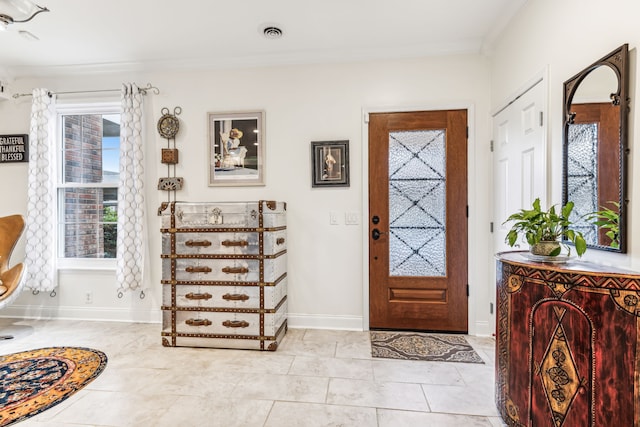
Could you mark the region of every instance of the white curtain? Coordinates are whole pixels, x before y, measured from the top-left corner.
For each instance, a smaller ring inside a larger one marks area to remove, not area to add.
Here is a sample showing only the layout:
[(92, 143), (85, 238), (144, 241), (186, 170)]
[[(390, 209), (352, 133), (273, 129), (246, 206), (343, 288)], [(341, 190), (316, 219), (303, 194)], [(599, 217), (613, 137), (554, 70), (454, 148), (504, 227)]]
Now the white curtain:
[(121, 93), (122, 110), (121, 119), (120, 171), (118, 193), (118, 218), (116, 280), (120, 297), (126, 291), (143, 289), (143, 277), (145, 262), (145, 248), (146, 244), (144, 198), (144, 166), (142, 124), (142, 112), (143, 96), (136, 84), (124, 84)]
[(53, 291), (57, 285), (57, 279), (55, 261), (55, 240), (56, 232), (55, 228), (56, 208), (55, 186), (56, 182), (55, 161), (55, 140), (53, 136), (53, 128), (55, 115), (53, 109), (54, 101), (47, 89), (33, 89), (29, 147), (28, 200), (26, 227), (26, 253), (25, 262), (27, 273), (25, 287), (34, 291)]

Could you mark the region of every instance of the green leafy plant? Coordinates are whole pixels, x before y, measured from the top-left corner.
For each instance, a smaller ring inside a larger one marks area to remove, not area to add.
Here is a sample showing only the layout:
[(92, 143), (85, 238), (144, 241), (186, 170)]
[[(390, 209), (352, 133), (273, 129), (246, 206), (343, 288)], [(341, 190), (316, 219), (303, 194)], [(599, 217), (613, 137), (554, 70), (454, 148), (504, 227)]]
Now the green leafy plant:
[(605, 234), (611, 241), (609, 246), (613, 248), (619, 248), (620, 243), (619, 238), (619, 219), (620, 205), (618, 202), (610, 201), (608, 203), (614, 206), (616, 210), (601, 206), (601, 210), (600, 210), (587, 215), (587, 220), (588, 220), (598, 227), (607, 230)]
[[(507, 235), (505, 240), (512, 248), (520, 235), (531, 246), (544, 241), (559, 241), (560, 244), (565, 247), (570, 255), (571, 251), (570, 247), (560, 241), (562, 237), (574, 244), (578, 256), (582, 256), (586, 251), (586, 242), (581, 232), (571, 229), (572, 223), (569, 218), (575, 204), (569, 201), (567, 204), (561, 207), (560, 212), (556, 212), (556, 206), (551, 206), (546, 212), (541, 209), (539, 197), (533, 203), (533, 209), (522, 209), (518, 212), (511, 215), (503, 224), (513, 222), (512, 226)], [(556, 256), (560, 254), (561, 248), (559, 245), (556, 250), (549, 255)]]

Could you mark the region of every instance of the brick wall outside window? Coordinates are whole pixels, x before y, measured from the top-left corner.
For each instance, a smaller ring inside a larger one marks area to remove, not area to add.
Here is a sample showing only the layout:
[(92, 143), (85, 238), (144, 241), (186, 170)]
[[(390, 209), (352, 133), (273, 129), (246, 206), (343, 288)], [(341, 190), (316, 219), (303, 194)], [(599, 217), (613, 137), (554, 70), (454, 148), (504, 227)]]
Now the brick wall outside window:
[[(64, 256), (74, 258), (104, 258), (104, 243), (102, 225), (104, 213), (104, 193), (102, 188), (83, 189), (79, 188), (65, 188), (64, 192), (65, 238)], [(102, 149), (103, 121), (101, 115), (70, 115), (64, 117), (64, 160), (65, 164), (64, 173), (64, 182), (69, 183), (102, 183)]]

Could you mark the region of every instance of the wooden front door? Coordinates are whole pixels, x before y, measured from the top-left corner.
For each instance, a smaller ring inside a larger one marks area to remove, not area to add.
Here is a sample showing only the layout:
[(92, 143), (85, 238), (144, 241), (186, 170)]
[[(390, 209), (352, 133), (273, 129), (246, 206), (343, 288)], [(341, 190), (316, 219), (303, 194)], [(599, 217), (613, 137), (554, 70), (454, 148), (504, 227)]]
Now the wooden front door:
[(369, 270), (370, 328), (468, 332), (467, 293), (467, 110), (446, 111), (383, 113), (371, 113), (369, 117)]

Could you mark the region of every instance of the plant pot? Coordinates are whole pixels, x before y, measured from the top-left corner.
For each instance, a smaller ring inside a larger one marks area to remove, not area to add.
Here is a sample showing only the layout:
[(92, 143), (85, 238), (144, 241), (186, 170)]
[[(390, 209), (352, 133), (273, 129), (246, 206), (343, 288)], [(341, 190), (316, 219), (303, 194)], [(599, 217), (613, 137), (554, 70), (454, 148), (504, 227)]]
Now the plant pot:
[(535, 255), (549, 256), (553, 253), (558, 256), (561, 242), (555, 241), (542, 241), (536, 244), (530, 246), (530, 252)]

